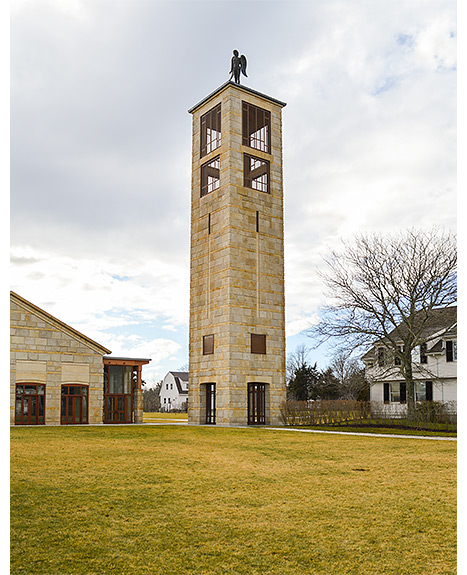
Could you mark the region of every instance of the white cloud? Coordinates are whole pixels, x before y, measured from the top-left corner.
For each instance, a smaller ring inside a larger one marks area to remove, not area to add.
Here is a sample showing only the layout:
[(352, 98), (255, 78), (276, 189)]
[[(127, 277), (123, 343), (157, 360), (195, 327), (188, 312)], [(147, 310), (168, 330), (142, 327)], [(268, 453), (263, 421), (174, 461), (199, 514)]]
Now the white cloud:
[(12, 289), (66, 322), (90, 330), (103, 330), (118, 326), (125, 326), (159, 318), (161, 322), (168, 321), (174, 326), (185, 326), (187, 321), (188, 297), (188, 272), (181, 267), (161, 262), (156, 259), (141, 261), (135, 260), (130, 263), (103, 259), (64, 257), (27, 247), (12, 247)]
[(286, 323), (286, 336), (288, 337), (293, 336), (301, 332), (310, 328), (311, 326), (316, 324), (319, 320), (318, 315), (314, 315), (309, 317), (300, 317), (296, 319)]
[(455, 19), (446, 15), (442, 15), (431, 22), (423, 29), (419, 31), (415, 43), (415, 51), (421, 62), (435, 70), (449, 69), (454, 69), (457, 65), (456, 40), (456, 24)]
[[(186, 110), (227, 79), (232, 47), (248, 55), (249, 86), (289, 102), (284, 111), (284, 146), (286, 293), (288, 335), (313, 319), (325, 297), (317, 271), (323, 266), (322, 256), (341, 239), (363, 230), (390, 232), (396, 228), (431, 227), (434, 223), (456, 228), (456, 1), (442, 0), (377, 2), (351, 1), (249, 3), (249, 18), (261, 17), (263, 24), (252, 37), (249, 29), (226, 30), (213, 24), (227, 18), (233, 8), (231, 2), (217, 2), (215, 15), (200, 9), (204, 4), (167, 2), (137, 3), (121, 0), (110, 13), (105, 2), (22, 2), (12, 11), (11, 90), (12, 286), (17, 292), (86, 333), (125, 333), (148, 325), (159, 333), (142, 335), (149, 342), (159, 339), (161, 330), (187, 339), (189, 271), (189, 220), (191, 149), (191, 119)], [(213, 29), (213, 35), (199, 36), (200, 25)], [(127, 350), (135, 349), (139, 341), (126, 339)]]

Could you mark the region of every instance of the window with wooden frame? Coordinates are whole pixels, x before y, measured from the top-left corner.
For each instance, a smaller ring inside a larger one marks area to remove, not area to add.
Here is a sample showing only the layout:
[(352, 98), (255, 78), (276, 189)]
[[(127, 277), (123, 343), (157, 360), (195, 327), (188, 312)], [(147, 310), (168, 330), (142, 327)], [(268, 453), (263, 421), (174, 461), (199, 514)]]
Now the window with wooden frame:
[(201, 144), (200, 155), (202, 157), (208, 154), (212, 151), (218, 148), (221, 144), (221, 104), (220, 104), (201, 116), (200, 122), (201, 124), (201, 131), (200, 129), (201, 136), (200, 140)]
[(15, 414), (15, 425), (41, 425), (45, 424), (45, 385), (41, 384), (34, 384), (27, 383), (16, 385)]
[(248, 154), (244, 154), (244, 186), (261, 192), (269, 193), (270, 167), (269, 161), (252, 156)]
[(201, 197), (205, 196), (210, 193), (219, 188), (220, 184), (220, 157), (218, 156), (212, 160), (201, 166)]
[(251, 334), (251, 354), (266, 354), (266, 335), (262, 334)]
[(244, 101), (242, 103), (242, 144), (270, 154), (270, 134), (271, 116), (270, 112)]
[(203, 336), (203, 355), (209, 355), (214, 353), (214, 335), (210, 334), (212, 335), (209, 335)]

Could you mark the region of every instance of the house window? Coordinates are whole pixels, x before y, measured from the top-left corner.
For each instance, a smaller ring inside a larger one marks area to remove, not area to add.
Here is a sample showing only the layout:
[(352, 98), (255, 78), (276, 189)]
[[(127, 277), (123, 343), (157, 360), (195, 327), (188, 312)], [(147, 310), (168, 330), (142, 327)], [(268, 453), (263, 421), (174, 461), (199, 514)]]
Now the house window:
[(383, 383), (384, 395), (384, 403), (406, 403), (406, 386), (405, 382), (395, 382), (389, 383)]
[(427, 362), (427, 357), (426, 353), (427, 351), (427, 347), (426, 343), (419, 344), (421, 345), (415, 347), (412, 351), (412, 361), (413, 363), (422, 364), (426, 364)]
[(201, 166), (201, 197), (205, 196), (210, 193), (219, 188), (220, 184), (220, 157), (218, 156), (212, 160)]
[(403, 348), (399, 346), (398, 345), (396, 352), (395, 350), (394, 365), (397, 366), (401, 366), (402, 361), (400, 355), (402, 354), (403, 350)]
[(377, 357), (378, 365), (379, 367), (383, 367), (385, 364), (385, 352), (384, 348), (378, 348), (377, 353)]
[(266, 354), (266, 335), (258, 334), (251, 334), (251, 354)]
[(248, 154), (244, 154), (244, 186), (265, 193), (269, 193), (270, 165), (269, 161), (252, 156)]
[(393, 402), (401, 402), (400, 384), (398, 383), (391, 383), (390, 386), (390, 401)]
[(415, 382), (415, 401), (433, 401), (433, 384), (430, 380), (425, 382)]
[(16, 387), (15, 414), (15, 425), (40, 425), (45, 423), (45, 385), (33, 384), (18, 384)]
[(449, 362), (453, 362), (457, 361), (457, 341), (446, 341), (446, 361)]
[(426, 383), (424, 382), (416, 382), (415, 385), (415, 401), (426, 401)]
[(420, 363), (423, 364), (427, 364), (427, 345), (426, 343), (422, 343), (420, 346)]
[(208, 154), (212, 151), (218, 148), (221, 144), (221, 103), (205, 114), (201, 116), (201, 146), (200, 155), (202, 157)]
[(246, 102), (242, 102), (242, 106), (243, 110), (242, 115), (242, 141), (243, 145), (268, 153), (270, 153), (270, 112)]
[(214, 335), (205, 335), (207, 336), (203, 336), (203, 355), (207, 355), (215, 353), (214, 352)]

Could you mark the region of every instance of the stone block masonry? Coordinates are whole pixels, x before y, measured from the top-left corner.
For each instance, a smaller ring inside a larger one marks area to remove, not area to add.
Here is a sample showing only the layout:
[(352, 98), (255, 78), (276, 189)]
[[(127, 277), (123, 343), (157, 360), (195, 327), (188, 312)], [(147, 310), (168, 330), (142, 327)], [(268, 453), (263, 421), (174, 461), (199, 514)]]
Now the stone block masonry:
[[(285, 330), (282, 144), (282, 108), (285, 104), (243, 86), (228, 82), (189, 111), (193, 114), (191, 222), (191, 241), (189, 422), (194, 424), (213, 423), (209, 417), (214, 406), (216, 425), (246, 425), (250, 423), (280, 424), (280, 407), (285, 398)], [(219, 126), (209, 125), (209, 115), (219, 104), (221, 108), (220, 144), (201, 157), (201, 140), (205, 141)], [(207, 194), (201, 195), (201, 167), (219, 157), (220, 169), (207, 171), (212, 185)], [(264, 336), (265, 349), (252, 354), (252, 335)], [(245, 108), (257, 124), (246, 136), (249, 145), (245, 145)], [(246, 185), (244, 169), (249, 157), (253, 157), (252, 186)], [(214, 335), (214, 353), (203, 353), (203, 336)], [(208, 384), (215, 384), (215, 401), (210, 401), (207, 391), (211, 388)], [(268, 119), (259, 121), (255, 117)]]
[(111, 352), (70, 328), (65, 328), (63, 323), (42, 312), (15, 294), (11, 294), (10, 306), (11, 337), (10, 364), (10, 424), (15, 425), (16, 384), (38, 384), (45, 385), (45, 425), (61, 425), (61, 389), (64, 384), (87, 386), (88, 391), (88, 423), (102, 423), (103, 395), (103, 354)]

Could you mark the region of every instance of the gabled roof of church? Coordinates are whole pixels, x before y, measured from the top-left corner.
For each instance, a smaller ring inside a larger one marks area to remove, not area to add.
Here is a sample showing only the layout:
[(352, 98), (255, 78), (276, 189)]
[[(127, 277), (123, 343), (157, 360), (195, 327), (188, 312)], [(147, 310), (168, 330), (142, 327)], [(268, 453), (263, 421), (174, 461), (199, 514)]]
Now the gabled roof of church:
[(102, 354), (110, 354), (111, 351), (62, 321), (53, 316), (49, 313), (12, 291), (10, 291), (10, 300), (12, 301), (24, 309), (42, 318), (46, 322), (54, 327), (58, 330), (68, 335), (73, 338), (78, 340), (85, 345)]

